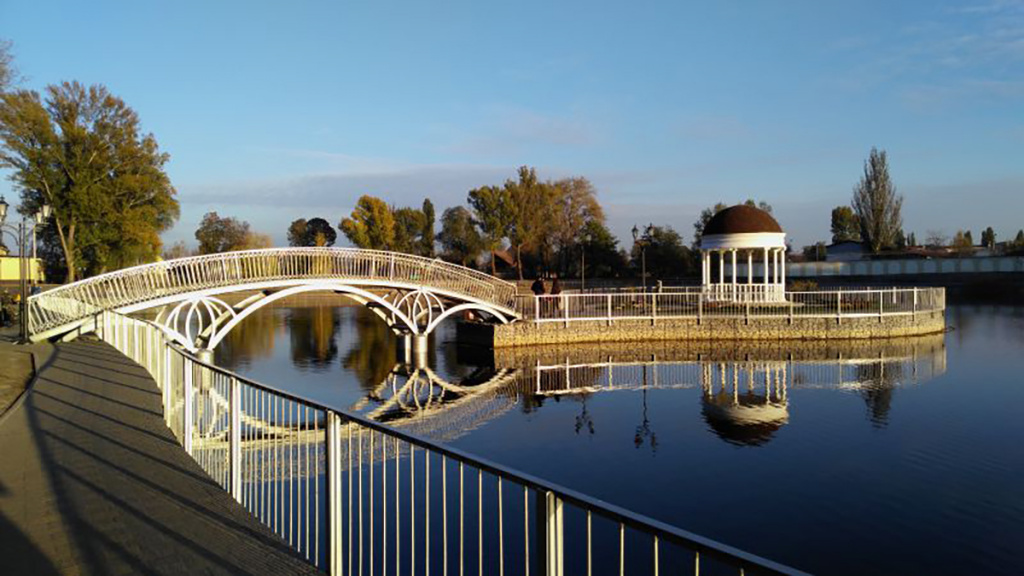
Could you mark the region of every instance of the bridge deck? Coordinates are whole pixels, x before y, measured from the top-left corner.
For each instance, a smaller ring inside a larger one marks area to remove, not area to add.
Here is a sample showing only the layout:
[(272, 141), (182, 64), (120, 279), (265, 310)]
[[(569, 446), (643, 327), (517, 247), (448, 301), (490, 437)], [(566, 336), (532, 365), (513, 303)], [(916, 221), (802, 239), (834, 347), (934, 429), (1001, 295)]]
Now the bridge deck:
[(0, 421), (0, 563), (4, 574), (285, 574), (317, 572), (217, 486), (180, 447), (162, 421), (159, 390), (143, 369), (103, 343), (78, 342), (59, 346), (22, 405)]

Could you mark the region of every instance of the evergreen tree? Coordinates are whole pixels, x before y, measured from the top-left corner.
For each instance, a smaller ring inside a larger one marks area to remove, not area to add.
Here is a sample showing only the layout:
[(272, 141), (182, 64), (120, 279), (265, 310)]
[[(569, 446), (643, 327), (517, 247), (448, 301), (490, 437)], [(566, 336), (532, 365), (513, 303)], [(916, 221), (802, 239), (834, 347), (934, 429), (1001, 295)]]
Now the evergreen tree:
[(853, 192), (852, 207), (859, 220), (861, 228), (861, 237), (873, 253), (895, 246), (898, 234), (902, 227), (901, 209), (903, 198), (898, 193), (890, 178), (886, 152), (872, 148), (868, 158), (865, 162), (863, 176)]

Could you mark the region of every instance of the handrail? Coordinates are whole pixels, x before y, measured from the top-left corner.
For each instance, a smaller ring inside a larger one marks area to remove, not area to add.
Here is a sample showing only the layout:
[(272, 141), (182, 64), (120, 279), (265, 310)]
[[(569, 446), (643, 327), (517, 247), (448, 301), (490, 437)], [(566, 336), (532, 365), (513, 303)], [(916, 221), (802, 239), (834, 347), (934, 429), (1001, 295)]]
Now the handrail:
[[(148, 369), (162, 390), (166, 417), (173, 430), (178, 428), (177, 419), (181, 415), (179, 439), (192, 456), (231, 493), (290, 543), (296, 535), (291, 519), (282, 527), (279, 517), (268, 516), (261, 498), (247, 498), (242, 478), (242, 463), (254, 459), (241, 453), (243, 415), (251, 420), (261, 414), (277, 414), (267, 421), (299, 427), (325, 440), (328, 501), (325, 505), (327, 558), (322, 564), (318, 553), (310, 553), (309, 510), (305, 510), (307, 540), (302, 544), (302, 523), (293, 545), (315, 564), (334, 573), (343, 573), (341, 535), (346, 530), (339, 516), (348, 511), (349, 563), (352, 557), (353, 471), (348, 475), (349, 507), (343, 511), (342, 472), (345, 468), (340, 449), (341, 423), (349, 430), (348, 467), (356, 466), (352, 453), (353, 430), (359, 431), (359, 545), (362, 552), (362, 483), (365, 454), (362, 439), (363, 430), (370, 431), (369, 480), (370, 547), (372, 552), (373, 518), (374, 433), (380, 436), (380, 477), (383, 482), (384, 551), (387, 547), (388, 459), (393, 457), (395, 524), (403, 517), (398, 513), (400, 460), (406, 458), (411, 487), (418, 470), (413, 450), (422, 451), (427, 484), (424, 498), (429, 516), (431, 454), (441, 461), (442, 503), (447, 502), (447, 460), (458, 464), (460, 519), (462, 513), (463, 467), (477, 471), (479, 516), (483, 521), (483, 473), (497, 478), (499, 537), (501, 532), (502, 481), (523, 488), (523, 514), (530, 515), (529, 507), (536, 508), (533, 535), (539, 543), (532, 560), (541, 563), (540, 574), (563, 574), (563, 504), (569, 504), (586, 512), (588, 544), (591, 536), (590, 514), (619, 525), (620, 563), (625, 561), (625, 528), (653, 537), (653, 563), (659, 565), (659, 543), (670, 544), (695, 552), (694, 565), (699, 568), (702, 557), (709, 557), (754, 574), (804, 574), (791, 568), (617, 506), (560, 485), (367, 418), (237, 374), (201, 360), (170, 341), (160, 327), (150, 322), (107, 311), (98, 314), (94, 325), (100, 337)], [(194, 454), (193, 438), (201, 425), (196, 411), (211, 410), (203, 395), (221, 387), (220, 397), (230, 397), (230, 418), (212, 417), (222, 427), (209, 434), (231, 439), (225, 458)], [(291, 470), (295, 451), (277, 452), (271, 464)], [(526, 523), (524, 559), (530, 563), (530, 523)], [(296, 416), (313, 410), (313, 418), (291, 418), (293, 408), (286, 403), (293, 403)], [(398, 562), (398, 537), (396, 532), (394, 561)], [(279, 438), (269, 437), (272, 447), (278, 446)], [(411, 521), (415, 522), (416, 509), (413, 505)], [(289, 515), (304, 513), (288, 508)], [(409, 448), (403, 456), (402, 442)], [(417, 497), (414, 489), (406, 498)], [(532, 491), (533, 505), (527, 506)], [(586, 560), (591, 561), (589, 545)], [(307, 506), (310, 487), (306, 487)], [(395, 448), (389, 456), (389, 444)], [(482, 548), (479, 562), (483, 566)]]
[(35, 334), (85, 319), (104, 309), (117, 309), (152, 301), (172, 295), (230, 286), (282, 280), (339, 279), (374, 285), (405, 285), (428, 288), (480, 301), (510, 311), (514, 305), (515, 285), (478, 271), (440, 260), (400, 253), (350, 248), (311, 247), (307, 248), (274, 248), (212, 254), (151, 263), (103, 274), (56, 288), (28, 298), (30, 332)]
[(844, 318), (906, 316), (945, 310), (945, 288), (937, 287), (832, 289), (828, 290), (784, 291), (782, 287), (739, 284), (725, 284), (706, 287), (679, 287), (660, 292), (591, 292), (536, 296), (519, 294), (516, 298), (516, 310), (522, 319), (533, 322), (569, 322), (590, 321), (696, 319), (708, 317), (741, 318), (751, 320), (762, 318), (827, 318), (840, 320)]

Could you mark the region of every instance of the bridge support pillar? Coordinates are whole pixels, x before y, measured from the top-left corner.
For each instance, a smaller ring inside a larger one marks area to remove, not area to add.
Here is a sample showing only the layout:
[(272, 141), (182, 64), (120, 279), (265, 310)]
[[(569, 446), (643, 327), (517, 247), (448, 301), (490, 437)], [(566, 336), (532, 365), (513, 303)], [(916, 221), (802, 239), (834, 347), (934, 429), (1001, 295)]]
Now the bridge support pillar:
[(403, 333), (399, 337), (399, 360), (408, 365), (412, 365), (416, 368), (421, 368), (428, 367), (428, 356), (429, 344), (427, 335)]

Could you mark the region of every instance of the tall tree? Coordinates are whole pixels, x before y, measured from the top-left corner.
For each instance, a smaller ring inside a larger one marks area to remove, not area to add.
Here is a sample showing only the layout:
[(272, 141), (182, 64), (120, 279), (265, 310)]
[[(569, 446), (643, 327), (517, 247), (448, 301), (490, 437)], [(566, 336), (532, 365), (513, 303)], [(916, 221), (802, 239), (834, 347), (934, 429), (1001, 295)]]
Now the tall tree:
[(992, 227), (987, 227), (982, 233), (981, 241), (982, 245), (990, 250), (994, 249), (996, 244), (996, 236), (995, 232)]
[(956, 253), (961, 256), (968, 255), (971, 251), (973, 243), (970, 237), (970, 232), (965, 233), (964, 231), (958, 230), (954, 236), (953, 243), (953, 248)]
[(337, 234), (333, 227), (323, 218), (316, 217), (309, 220), (303, 219), (298, 219), (292, 222), (288, 230), (288, 240), (290, 246), (303, 247), (326, 247), (333, 246), (337, 238)]
[(548, 239), (546, 237), (551, 228), (550, 215), (554, 196), (554, 186), (549, 182), (539, 182), (534, 168), (523, 166), (518, 169), (518, 181), (508, 180), (505, 185), (511, 200), (512, 214), (508, 235), (509, 242), (516, 252), (516, 264), (519, 280), (523, 279), (522, 255), (524, 248), (539, 247)]
[(350, 217), (342, 220), (339, 227), (353, 245), (362, 248), (384, 250), (391, 250), (395, 242), (396, 228), (395, 218), (390, 207), (381, 199), (367, 195), (360, 197)]
[(11, 41), (0, 39), (0, 93), (6, 92), (18, 84), (20, 76), (13, 62), (13, 58), (12, 49), (13, 45)]
[(562, 269), (566, 269), (566, 261), (579, 253), (577, 246), (582, 243), (587, 224), (593, 222), (601, 226), (606, 221), (603, 209), (597, 199), (596, 189), (590, 181), (583, 177), (573, 177), (554, 182), (551, 218), (550, 223), (552, 236), (562, 262)]
[(394, 240), (390, 249), (400, 252), (414, 254), (421, 254), (422, 247), (421, 238), (424, 227), (425, 215), (421, 210), (409, 207), (397, 208), (391, 208), (395, 224)]
[(484, 186), (469, 191), (467, 201), (474, 213), (476, 224), (480, 229), (483, 242), (483, 248), (491, 252), (491, 273), (496, 275), (495, 252), (501, 248), (504, 238), (508, 235), (513, 217), (512, 200), (507, 187)]
[(308, 223), (306, 219), (302, 218), (293, 221), (289, 226), (287, 233), (287, 238), (289, 246), (296, 247), (307, 246), (307, 235)]
[(896, 244), (897, 235), (902, 228), (901, 210), (903, 199), (898, 193), (890, 177), (886, 152), (872, 148), (864, 166), (864, 172), (860, 181), (854, 189), (852, 207), (860, 222), (861, 228), (861, 237), (873, 253), (892, 247)]
[(435, 257), (435, 224), (436, 218), (435, 209), (433, 204), (429, 198), (424, 199), (421, 211), (423, 215), (423, 226), (420, 235), (420, 255), (430, 258)]
[(442, 216), (442, 228), (439, 238), (443, 256), (446, 260), (468, 266), (474, 262), (482, 250), (485, 242), (476, 228), (471, 212), (463, 206), (457, 206), (446, 210)]
[(831, 211), (831, 224), (832, 242), (837, 243), (850, 241), (861, 242), (861, 227), (859, 219), (850, 206), (838, 206)]
[(87, 87), (74, 81), (46, 87), (46, 102), (34, 91), (18, 90), (0, 94), (0, 167), (12, 169), (10, 178), (21, 195), (21, 212), (34, 213), (43, 202), (53, 206), (53, 217), (40, 233), (44, 254), (59, 255), (68, 282), (82, 275), (101, 272), (109, 268), (154, 259), (161, 253), (160, 233), (172, 226), (179, 213), (175, 192), (163, 168), (170, 156), (160, 151), (153, 134), (140, 134), (138, 114), (99, 84)]
[(208, 212), (203, 218), (195, 233), (195, 237), (199, 243), (198, 249), (200, 254), (210, 254), (241, 250), (253, 247), (254, 241), (249, 223), (232, 217), (221, 217), (215, 212)]
[(1019, 230), (1015, 237), (1014, 242), (1015, 246), (1020, 247), (1024, 247), (1024, 230)]

